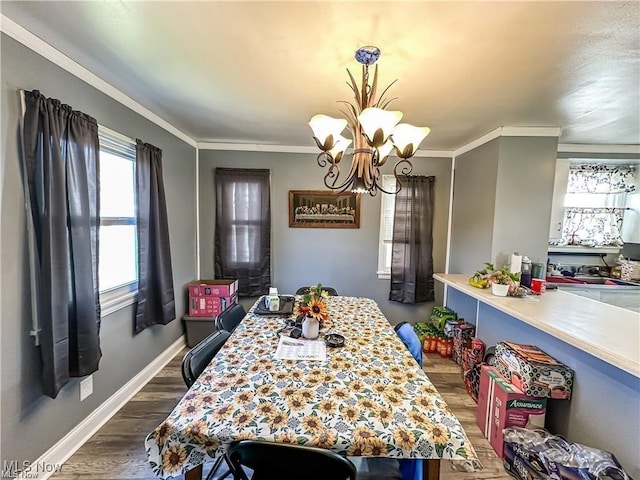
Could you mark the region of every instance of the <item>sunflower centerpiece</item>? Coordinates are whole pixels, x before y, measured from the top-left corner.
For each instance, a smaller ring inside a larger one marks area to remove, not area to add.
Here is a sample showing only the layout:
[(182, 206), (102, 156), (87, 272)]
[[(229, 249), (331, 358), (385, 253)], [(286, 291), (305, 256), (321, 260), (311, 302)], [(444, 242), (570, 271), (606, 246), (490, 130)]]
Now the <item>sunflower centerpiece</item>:
[(318, 337), (320, 325), (327, 320), (329, 315), (327, 301), (328, 293), (322, 289), (322, 284), (319, 283), (315, 286), (310, 287), (308, 292), (304, 294), (301, 301), (295, 306), (294, 313), (298, 316), (304, 316), (302, 324), (302, 334), (304, 338), (313, 339)]

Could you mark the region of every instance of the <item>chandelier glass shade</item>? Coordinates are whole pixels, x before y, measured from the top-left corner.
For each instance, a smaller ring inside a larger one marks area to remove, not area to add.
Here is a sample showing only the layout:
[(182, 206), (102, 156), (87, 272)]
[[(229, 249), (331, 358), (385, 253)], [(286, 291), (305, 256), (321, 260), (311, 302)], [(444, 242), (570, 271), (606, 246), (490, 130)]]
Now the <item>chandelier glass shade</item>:
[[(390, 84), (377, 99), (378, 65), (375, 66), (372, 80), (369, 75), (369, 66), (374, 64), (380, 56), (380, 51), (377, 47), (367, 46), (356, 50), (355, 59), (362, 64), (362, 79), (359, 85), (348, 69), (349, 85), (354, 94), (354, 102), (340, 101), (345, 108), (341, 111), (347, 119), (340, 119), (321, 114), (313, 116), (309, 122), (316, 144), (321, 151), (317, 158), (318, 166), (329, 167), (324, 177), (324, 183), (328, 188), (342, 192), (349, 190), (358, 193), (368, 193), (374, 197), (379, 189), (385, 193), (396, 194), (403, 186), (397, 175), (409, 175), (413, 169), (409, 159), (415, 154), (420, 144), (430, 131), (428, 127), (416, 127), (405, 123), (399, 124), (403, 116), (403, 112), (386, 110), (394, 98), (387, 99), (385, 95), (395, 81)], [(396, 191), (383, 190), (380, 169), (393, 152), (399, 159), (394, 166), (393, 173), (396, 178)], [(339, 164), (352, 142), (351, 163), (348, 174), (344, 178), (340, 178), (341, 172)], [(351, 139), (344, 137), (342, 133), (348, 125), (351, 135)]]

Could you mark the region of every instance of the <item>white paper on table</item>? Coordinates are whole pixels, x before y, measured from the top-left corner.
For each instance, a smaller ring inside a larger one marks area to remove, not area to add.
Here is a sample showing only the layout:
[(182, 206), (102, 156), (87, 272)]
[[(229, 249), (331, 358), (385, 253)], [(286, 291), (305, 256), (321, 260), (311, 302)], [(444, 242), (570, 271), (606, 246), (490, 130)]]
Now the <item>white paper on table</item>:
[(299, 360), (322, 361), (326, 361), (326, 345), (324, 341), (298, 339), (282, 336), (279, 341), (277, 349), (275, 353), (275, 358), (283, 360)]

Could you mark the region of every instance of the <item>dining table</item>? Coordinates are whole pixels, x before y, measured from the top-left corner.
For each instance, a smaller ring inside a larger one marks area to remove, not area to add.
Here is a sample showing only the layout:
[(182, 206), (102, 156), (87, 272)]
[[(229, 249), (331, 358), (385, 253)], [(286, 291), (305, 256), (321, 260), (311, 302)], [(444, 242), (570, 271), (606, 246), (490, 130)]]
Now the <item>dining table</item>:
[(461, 425), (422, 369), (402, 342), (374, 300), (362, 297), (335, 296), (326, 298), (330, 318), (323, 322), (320, 334), (337, 333), (345, 338), (344, 347), (326, 349), (326, 357), (322, 360), (275, 358), (287, 321), (295, 317), (257, 314), (257, 301), (214, 358), (165, 420), (145, 438), (145, 447), (151, 469), (156, 476), (165, 479), (184, 474), (186, 480), (201, 479), (203, 462), (220, 457), (232, 441), (250, 439), (321, 447), (346, 456), (385, 457), (400, 459), (423, 459), (423, 479), (438, 480), (441, 459), (451, 460), (454, 470), (476, 471), (482, 468), (474, 449)]

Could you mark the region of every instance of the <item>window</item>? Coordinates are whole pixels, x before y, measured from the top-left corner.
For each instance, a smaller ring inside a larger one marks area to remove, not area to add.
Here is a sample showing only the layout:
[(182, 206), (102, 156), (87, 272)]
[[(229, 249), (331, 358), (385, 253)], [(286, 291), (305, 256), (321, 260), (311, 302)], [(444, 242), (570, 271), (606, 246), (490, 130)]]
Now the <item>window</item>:
[(626, 208), (626, 200), (627, 194), (635, 191), (635, 172), (633, 166), (600, 165), (576, 165), (570, 167), (566, 193), (564, 201), (564, 214), (562, 236), (558, 245), (580, 245), (592, 247), (615, 246), (622, 246), (622, 226)]
[[(379, 279), (389, 279), (391, 274), (392, 241), (393, 233), (393, 224), (396, 195), (382, 194), (380, 228), (378, 269), (377, 272)], [(395, 177), (392, 175), (383, 175), (382, 188), (387, 191), (395, 191), (396, 187)]]
[(238, 279), (238, 293), (242, 296), (255, 296), (267, 293), (271, 282), (270, 267), (270, 231), (271, 227), (270, 212), (270, 171), (263, 169), (238, 169), (216, 168), (216, 214), (214, 256), (214, 272), (216, 278)]
[(135, 163), (136, 155), (135, 142), (109, 129), (99, 126), (100, 154), (100, 218), (99, 241), (99, 278), (101, 301), (104, 315), (133, 302), (137, 286), (137, 243), (135, 189)]

